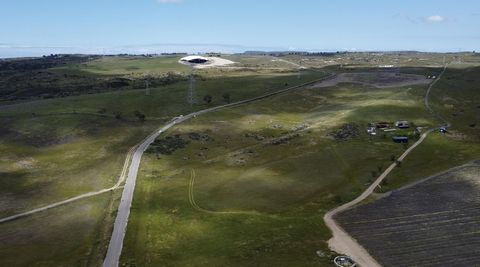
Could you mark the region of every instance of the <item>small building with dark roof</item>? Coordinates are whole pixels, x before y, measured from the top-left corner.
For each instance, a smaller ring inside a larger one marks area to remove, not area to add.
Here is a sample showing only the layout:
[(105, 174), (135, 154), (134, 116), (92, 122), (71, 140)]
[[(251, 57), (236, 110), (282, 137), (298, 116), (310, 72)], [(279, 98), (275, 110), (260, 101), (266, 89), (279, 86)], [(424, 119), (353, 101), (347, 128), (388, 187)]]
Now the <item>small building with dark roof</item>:
[(392, 139), (395, 143), (408, 143), (409, 139), (408, 137), (404, 136), (393, 136)]

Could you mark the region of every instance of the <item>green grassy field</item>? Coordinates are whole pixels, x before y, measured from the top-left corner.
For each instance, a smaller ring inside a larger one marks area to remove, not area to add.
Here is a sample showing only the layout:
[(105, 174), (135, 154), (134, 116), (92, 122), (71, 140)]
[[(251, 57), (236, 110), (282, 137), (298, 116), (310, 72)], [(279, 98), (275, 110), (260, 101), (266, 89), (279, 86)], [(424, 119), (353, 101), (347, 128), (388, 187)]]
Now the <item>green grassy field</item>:
[(141, 75), (145, 74), (156, 75), (163, 74), (166, 72), (189, 72), (189, 67), (178, 63), (180, 57), (174, 56), (166, 56), (164, 57), (149, 58), (141, 57), (105, 57), (85, 63), (69, 65), (70, 66), (57, 68), (54, 70), (64, 73), (83, 73), (93, 75)]
[[(177, 127), (167, 134), (188, 141), (186, 147), (168, 155), (152, 153), (146, 155), (142, 163), (121, 261), (127, 266), (248, 266), (253, 264), (261, 266), (330, 266), (330, 252), (326, 244), (330, 234), (323, 224), (322, 216), (327, 210), (357, 196), (385, 168), (391, 163), (391, 155), (399, 156), (406, 147), (390, 141), (390, 135), (369, 136), (364, 132), (368, 123), (374, 121), (410, 120), (417, 125), (432, 126), (436, 120), (424, 110), (422, 97), (426, 86), (384, 89), (345, 84), (330, 88), (302, 89), (266, 100), (201, 116)], [(358, 137), (342, 141), (333, 140), (328, 134), (347, 123), (359, 125)], [(318, 257), (317, 250), (324, 256)], [(197, 135), (204, 136), (198, 140)]]
[[(480, 154), (480, 147), (479, 143), (480, 137), (479, 131), (480, 123), (480, 96), (478, 89), (480, 69), (478, 67), (472, 68), (466, 68), (462, 65), (452, 64), (441, 79), (433, 89), (431, 95), (431, 104), (433, 109), (443, 118), (450, 122), (452, 126), (447, 134), (434, 133), (419, 147), (410, 155), (400, 168), (397, 168), (388, 179), (389, 184), (384, 186), (383, 191), (399, 187), (413, 181), (426, 177), (479, 158)], [(440, 120), (436, 119), (438, 125), (443, 124)]]
[(118, 179), (127, 151), (143, 137), (153, 130), (156, 125), (152, 123), (128, 122), (123, 122), (110, 118), (98, 118), (94, 116), (74, 115), (59, 116), (3, 118), (0, 120), (7, 130), (2, 133), (0, 164), (2, 175), (0, 185), (2, 196), (0, 213), (2, 217), (26, 211), (87, 192), (96, 191), (114, 185)]
[[(318, 71), (306, 73), (299, 79), (296, 73), (266, 71), (261, 73), (246, 71), (229, 71), (220, 75), (218, 71), (209, 70), (210, 74), (201, 73), (196, 84), (200, 103), (191, 106), (186, 103), (188, 83), (181, 82), (165, 86), (152, 87), (150, 96), (146, 96), (144, 90), (128, 90), (32, 101), (10, 105), (0, 106), (0, 122), (3, 126), (0, 131), (0, 192), (0, 213), (2, 217), (26, 211), (87, 192), (98, 190), (112, 186), (118, 179), (127, 151), (165, 121), (175, 116), (207, 107), (225, 103), (222, 95), (229, 92), (231, 102), (273, 91), (324, 76), (326, 72)], [(104, 208), (109, 197), (102, 196), (59, 208), (63, 213), (56, 213), (57, 209), (47, 212), (56, 216), (34, 216), (2, 225), (2, 232), (14, 234), (18, 246), (10, 242), (11, 235), (0, 235), (2, 258), (2, 262), (9, 266), (16, 262), (15, 266), (49, 266), (56, 261), (61, 266), (98, 266), (101, 262), (112, 223), (109, 219), (114, 210), (109, 211)], [(140, 72), (150, 69), (154, 72), (176, 71), (185, 67), (170, 58), (155, 59), (152, 63), (149, 59), (109, 58), (86, 63), (99, 66), (90, 69), (86, 66), (68, 66), (68, 70), (58, 68), (52, 71), (67, 71), (71, 74), (89, 72), (95, 76), (124, 75), (123, 71), (133, 64), (141, 68)], [(30, 226), (35, 223), (43, 226), (54, 225), (56, 229), (42, 233), (42, 238), (24, 239), (38, 229)], [(18, 262), (15, 254), (9, 253), (10, 249), (33, 250)], [(83, 214), (77, 210), (84, 208), (93, 211), (84, 219), (89, 223), (79, 220), (61, 218), (77, 218)], [(76, 228), (77, 232), (53, 242), (53, 238), (63, 232), (68, 233)], [(146, 114), (146, 122), (140, 122), (134, 115), (135, 110)], [(208, 105), (201, 101), (205, 94), (212, 95), (213, 101)], [(95, 237), (102, 225), (106, 224), (107, 230), (105, 235)], [(40, 248), (50, 241), (49, 254)], [(74, 250), (70, 255), (63, 255), (66, 248)], [(121, 114), (121, 119), (116, 119), (115, 114)], [(115, 207), (119, 203), (112, 202), (111, 207)], [(92, 263), (92, 254), (96, 257)]]
[(77, 202), (18, 220), (0, 224), (0, 266), (101, 266), (107, 243), (105, 237), (109, 237), (114, 217), (108, 213), (115, 209), (113, 198), (117, 200), (118, 196), (112, 197), (111, 193)]
[[(189, 144), (170, 155), (157, 154), (151, 151), (144, 155), (137, 185), (122, 261), (126, 266), (243, 266), (256, 264), (262, 266), (329, 266), (331, 253), (324, 242), (330, 237), (321, 219), (325, 211), (358, 195), (391, 161), (391, 157), (400, 155), (406, 147), (390, 142), (391, 134), (368, 136), (364, 131), (369, 122), (405, 119), (422, 126), (438, 126), (438, 119), (426, 112), (423, 103), (426, 86), (380, 89), (358, 84), (340, 84), (335, 87), (299, 90), (254, 103), (201, 116), (176, 127), (167, 134), (184, 139)], [(127, 151), (151, 131), (174, 116), (225, 103), (224, 94), (228, 93), (232, 102), (274, 91), (322, 77), (331, 71), (366, 71), (360, 66), (375, 67), (380, 63), (360, 54), (340, 56), (348, 64), (358, 63), (355, 68), (321, 67), (334, 64), (293, 56), (283, 59), (314, 68), (300, 71), (295, 65), (272, 57), (225, 56), (238, 63), (231, 68), (195, 70), (198, 104), (191, 106), (186, 102), (188, 82), (183, 81), (163, 86), (153, 86), (148, 97), (143, 90), (125, 90), (41, 100), (0, 106), (0, 184), (0, 213), (2, 217), (31, 209), (83, 193), (112, 186), (117, 180)], [(5, 224), (0, 225), (0, 265), (12, 266), (97, 266), (101, 263), (118, 199), (104, 195)], [(416, 150), (389, 178), (384, 190), (395, 188), (478, 156), (478, 117), (477, 70), (467, 67), (478, 63), (475, 57), (463, 57), (463, 63), (455, 65), (433, 92), (432, 105), (455, 123), (448, 135), (435, 134)], [(147, 58), (131, 57), (107, 57), (84, 63), (51, 69), (55, 72), (98, 77), (156, 75), (172, 72), (188, 73), (190, 69), (177, 63), (178, 57)], [(429, 63), (401, 58), (406, 66), (400, 72), (420, 74), (436, 74), (444, 56), (424, 55)], [(340, 131), (345, 124), (358, 126), (358, 136), (342, 141), (334, 140), (330, 133)], [(146, 115), (146, 122), (140, 122), (134, 115), (136, 110)], [(206, 94), (213, 96), (210, 104), (201, 101)], [(25, 251), (21, 260), (13, 251)], [(394, 56), (380, 59), (387, 62)], [(454, 61), (456, 55), (446, 55)]]

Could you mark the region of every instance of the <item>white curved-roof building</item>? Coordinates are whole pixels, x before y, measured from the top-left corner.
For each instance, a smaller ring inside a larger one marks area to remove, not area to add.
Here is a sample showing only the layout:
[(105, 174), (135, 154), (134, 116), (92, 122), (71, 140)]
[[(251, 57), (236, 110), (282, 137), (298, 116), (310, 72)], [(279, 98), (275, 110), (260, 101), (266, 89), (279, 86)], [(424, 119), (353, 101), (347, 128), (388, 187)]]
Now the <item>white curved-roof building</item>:
[(186, 64), (192, 66), (196, 68), (203, 68), (221, 66), (228, 65), (236, 63), (234, 62), (223, 58), (217, 57), (206, 57), (194, 55), (190, 55), (192, 56), (187, 56), (180, 59), (178, 63)]
[(187, 56), (182, 58), (181, 57), (180, 61), (185, 62), (197, 64), (207, 63), (209, 60), (208, 58), (200, 56)]

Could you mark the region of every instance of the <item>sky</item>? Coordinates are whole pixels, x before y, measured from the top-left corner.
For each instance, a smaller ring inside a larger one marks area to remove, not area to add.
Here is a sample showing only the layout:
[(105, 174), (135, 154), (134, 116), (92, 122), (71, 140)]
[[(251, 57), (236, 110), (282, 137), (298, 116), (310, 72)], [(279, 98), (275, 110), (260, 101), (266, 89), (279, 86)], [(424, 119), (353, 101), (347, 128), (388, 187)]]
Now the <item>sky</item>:
[(252, 50), (353, 51), (377, 51), (410, 50), (443, 52), (480, 50), (480, 0), (399, 0), (395, 1), (375, 0), (173, 0), (0, 0), (0, 57), (30, 56), (57, 53), (145, 53), (184, 52), (193, 53), (214, 51), (231, 53)]

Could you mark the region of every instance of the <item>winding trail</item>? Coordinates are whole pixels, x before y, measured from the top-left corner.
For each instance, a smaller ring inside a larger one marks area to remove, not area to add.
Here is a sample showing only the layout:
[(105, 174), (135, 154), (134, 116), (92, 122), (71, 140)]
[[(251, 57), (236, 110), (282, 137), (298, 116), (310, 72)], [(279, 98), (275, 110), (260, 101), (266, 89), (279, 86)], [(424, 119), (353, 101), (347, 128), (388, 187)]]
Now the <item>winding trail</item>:
[[(348, 255), (357, 263), (361, 266), (368, 267), (377, 267), (381, 266), (368, 252), (335, 221), (334, 216), (351, 208), (364, 200), (371, 195), (377, 186), (390, 174), (393, 169), (397, 166), (398, 162), (402, 162), (412, 151), (424, 141), (429, 134), (438, 129), (439, 128), (432, 128), (421, 135), (420, 139), (411, 146), (393, 163), (359, 196), (353, 200), (329, 211), (324, 216), (324, 221), (326, 225), (332, 232), (332, 238), (328, 241), (330, 249), (339, 253)], [(444, 68), (437, 78), (428, 87), (425, 97), (425, 106), (428, 111), (439, 119), (444, 123), (443, 127), (450, 127), (450, 123), (448, 122), (442, 117), (434, 112), (429, 103), (429, 98), (431, 90), (445, 72), (447, 68), (448, 64), (445, 64)]]
[(194, 187), (196, 175), (196, 173), (194, 169), (190, 169), (190, 179), (188, 187), (188, 196), (190, 205), (196, 210), (202, 212), (212, 214), (236, 214), (255, 215), (260, 216), (271, 217), (268, 215), (264, 215), (258, 212), (254, 211), (218, 211), (208, 210), (201, 207), (196, 203), (194, 196)]

